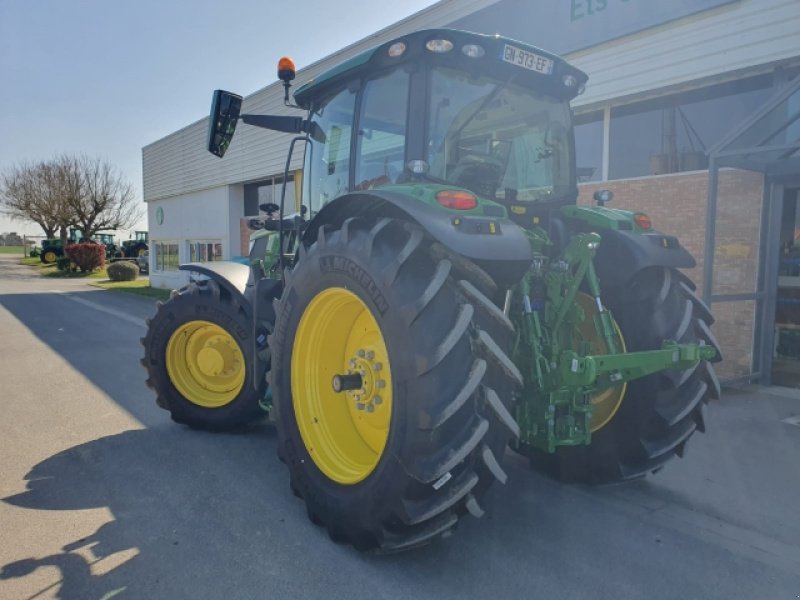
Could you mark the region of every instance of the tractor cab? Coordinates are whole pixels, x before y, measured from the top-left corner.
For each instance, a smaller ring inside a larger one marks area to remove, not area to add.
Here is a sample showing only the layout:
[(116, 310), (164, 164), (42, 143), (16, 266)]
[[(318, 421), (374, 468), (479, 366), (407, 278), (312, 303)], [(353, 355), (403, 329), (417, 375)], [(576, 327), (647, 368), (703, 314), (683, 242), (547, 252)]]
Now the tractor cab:
[(94, 237), (95, 241), (101, 244), (106, 246), (114, 244), (114, 238), (113, 234), (107, 233), (97, 233)]
[(326, 75), (301, 87), (294, 95), (298, 105), (309, 110), (311, 138), (306, 147), (304, 198), (313, 215), (324, 205), (344, 193), (422, 182), (468, 191), (480, 200), (470, 200), (468, 195), (455, 195), (444, 202), (457, 209), (490, 200), (510, 208), (512, 214), (527, 213), (527, 206), (573, 203), (577, 196), (574, 173), (574, 155), (569, 101), (581, 91), (587, 76), (545, 50), (503, 38), (448, 30), (421, 31), (390, 42), (351, 60)]
[(121, 254), (127, 258), (134, 258), (142, 256), (148, 251), (148, 231), (135, 231), (132, 238), (122, 242)]

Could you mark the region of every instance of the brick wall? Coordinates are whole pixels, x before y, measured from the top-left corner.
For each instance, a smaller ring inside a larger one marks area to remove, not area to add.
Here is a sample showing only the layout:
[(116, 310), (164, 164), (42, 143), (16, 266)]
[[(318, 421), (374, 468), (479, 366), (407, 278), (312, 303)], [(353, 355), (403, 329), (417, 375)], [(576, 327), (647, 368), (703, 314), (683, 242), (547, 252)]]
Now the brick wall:
[(239, 226), (240, 232), (240, 256), (248, 256), (249, 252), (249, 238), (251, 231), (248, 226), (249, 217), (244, 218), (240, 218), (240, 222)]
[[(579, 204), (592, 204), (592, 193), (598, 189), (611, 189), (614, 193), (613, 207), (644, 212), (650, 216), (656, 229), (677, 237), (697, 261), (697, 267), (686, 271), (701, 293), (704, 267), (708, 174), (704, 171), (585, 184), (580, 185)], [(713, 294), (745, 293), (755, 291), (757, 277), (760, 217), (763, 199), (763, 178), (761, 174), (735, 170), (723, 170), (719, 177)], [(725, 360), (716, 367), (721, 378), (728, 379), (749, 374), (751, 369), (754, 323), (754, 302), (715, 303), (712, 308), (716, 319), (713, 329), (722, 347)]]

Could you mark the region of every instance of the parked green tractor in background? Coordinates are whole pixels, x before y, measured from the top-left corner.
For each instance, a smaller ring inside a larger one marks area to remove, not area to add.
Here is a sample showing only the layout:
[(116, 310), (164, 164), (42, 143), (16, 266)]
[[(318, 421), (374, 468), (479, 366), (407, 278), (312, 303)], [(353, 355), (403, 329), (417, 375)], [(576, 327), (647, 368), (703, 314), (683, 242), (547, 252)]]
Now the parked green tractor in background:
[[(362, 54), (308, 82), (294, 93), (295, 107), (308, 111), (305, 118), (240, 114), (241, 97), (217, 90), (210, 119), (208, 149), (221, 158), (230, 144), (237, 121), (294, 135), (285, 169), (297, 142), (305, 145), (302, 203), (291, 216), (283, 204), (250, 226), (265, 231), (250, 266), (224, 262), (182, 265), (181, 269), (203, 274), (160, 306), (143, 340), (149, 385), (176, 422), (211, 430), (239, 428), (268, 413), (277, 426), (279, 454), (290, 470), (292, 490), (305, 501), (310, 520), (327, 528), (332, 538), (365, 550), (393, 551), (417, 547), (451, 531), (464, 514), (481, 515), (490, 484), (507, 480), (502, 464), (507, 444), (559, 480), (608, 483), (644, 476), (683, 452), (692, 433), (705, 430), (705, 403), (720, 392), (711, 363), (721, 355), (709, 328), (713, 318), (682, 269), (696, 264), (675, 237), (654, 231), (647, 215), (605, 207), (609, 195), (597, 195), (598, 206), (578, 206), (570, 100), (580, 93), (588, 76), (552, 54), (517, 41), (450, 30), (429, 30), (406, 35)], [(294, 66), (284, 58), (278, 66), (288, 102)]]
[(48, 238), (41, 240), (41, 247), (36, 254), (40, 259), (42, 263), (48, 264), (55, 263), (59, 257), (64, 256), (64, 248), (59, 238)]
[(110, 261), (110, 259), (122, 256), (121, 248), (116, 243), (113, 234), (107, 233), (96, 233), (93, 239), (96, 243), (103, 245), (106, 249), (106, 256)]
[(134, 231), (134, 238), (122, 241), (121, 252), (121, 257), (130, 258), (135, 258), (144, 255), (148, 250), (148, 231)]

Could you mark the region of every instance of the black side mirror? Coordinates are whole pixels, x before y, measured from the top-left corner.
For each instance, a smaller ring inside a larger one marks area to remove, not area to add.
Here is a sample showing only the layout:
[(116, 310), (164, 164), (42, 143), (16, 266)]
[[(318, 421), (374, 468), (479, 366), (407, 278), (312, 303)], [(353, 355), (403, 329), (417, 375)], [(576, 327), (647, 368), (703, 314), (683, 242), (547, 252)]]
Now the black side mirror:
[(235, 131), (236, 125), (241, 111), (242, 97), (224, 90), (214, 90), (209, 122), (207, 146), (208, 151), (219, 157), (223, 157), (229, 146)]

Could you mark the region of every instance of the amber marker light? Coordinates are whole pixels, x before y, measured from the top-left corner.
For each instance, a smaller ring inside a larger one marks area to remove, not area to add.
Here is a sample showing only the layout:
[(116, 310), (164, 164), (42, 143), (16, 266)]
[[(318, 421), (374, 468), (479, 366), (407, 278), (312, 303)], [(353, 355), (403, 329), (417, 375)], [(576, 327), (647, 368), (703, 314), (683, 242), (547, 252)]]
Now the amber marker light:
[(290, 81), (294, 79), (296, 74), (296, 69), (294, 61), (289, 57), (284, 56), (278, 60), (278, 78), (283, 81)]
[(436, 198), (440, 205), (446, 208), (458, 210), (469, 210), (477, 207), (477, 200), (476, 196), (468, 192), (461, 190), (443, 190), (436, 193)]

